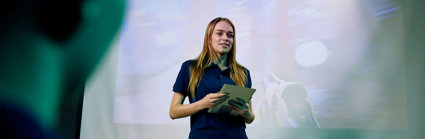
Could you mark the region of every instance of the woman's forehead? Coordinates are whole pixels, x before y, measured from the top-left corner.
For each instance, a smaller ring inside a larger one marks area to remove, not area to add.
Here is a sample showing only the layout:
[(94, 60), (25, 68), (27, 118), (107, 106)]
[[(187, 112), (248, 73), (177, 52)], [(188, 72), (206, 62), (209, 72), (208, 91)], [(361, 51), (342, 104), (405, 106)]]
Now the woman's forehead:
[(232, 27), (228, 22), (224, 21), (221, 21), (217, 23), (214, 29), (214, 31), (218, 31), (229, 32), (233, 33), (233, 29)]

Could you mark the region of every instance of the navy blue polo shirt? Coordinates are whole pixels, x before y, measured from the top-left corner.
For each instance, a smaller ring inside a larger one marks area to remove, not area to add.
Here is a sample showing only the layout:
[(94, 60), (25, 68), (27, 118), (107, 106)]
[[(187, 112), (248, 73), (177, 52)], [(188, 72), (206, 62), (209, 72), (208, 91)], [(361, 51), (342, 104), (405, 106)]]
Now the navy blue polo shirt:
[[(216, 138), (225, 139), (242, 139), (247, 138), (245, 131), (246, 126), (244, 121), (241, 116), (231, 116), (212, 114), (207, 112), (208, 109), (204, 109), (195, 114), (191, 116), (191, 131), (189, 137), (195, 139), (199, 138), (206, 139), (218, 139)], [(183, 63), (173, 88), (173, 92), (178, 92), (189, 98), (190, 104), (200, 100), (210, 93), (215, 93), (220, 91), (221, 87), (225, 84), (230, 84), (235, 85), (235, 83), (230, 77), (230, 67), (223, 71), (215, 63), (205, 69), (204, 73), (196, 90), (195, 100), (193, 100), (188, 91), (188, 86), (190, 78), (190, 66), (195, 62), (192, 60), (188, 60)], [(251, 80), (250, 75), (248, 70), (246, 70), (247, 80), (246, 87), (251, 87)]]

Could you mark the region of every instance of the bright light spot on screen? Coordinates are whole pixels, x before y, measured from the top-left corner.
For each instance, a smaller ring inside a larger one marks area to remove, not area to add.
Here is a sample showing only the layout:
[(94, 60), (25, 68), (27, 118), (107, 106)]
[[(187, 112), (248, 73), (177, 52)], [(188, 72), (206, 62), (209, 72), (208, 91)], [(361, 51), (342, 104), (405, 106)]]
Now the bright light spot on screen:
[(300, 65), (306, 67), (308, 67), (321, 64), (322, 63), (326, 60), (327, 56), (327, 48), (322, 42), (318, 41), (315, 41), (311, 42), (305, 43), (301, 45), (296, 49), (295, 56), (296, 62)]

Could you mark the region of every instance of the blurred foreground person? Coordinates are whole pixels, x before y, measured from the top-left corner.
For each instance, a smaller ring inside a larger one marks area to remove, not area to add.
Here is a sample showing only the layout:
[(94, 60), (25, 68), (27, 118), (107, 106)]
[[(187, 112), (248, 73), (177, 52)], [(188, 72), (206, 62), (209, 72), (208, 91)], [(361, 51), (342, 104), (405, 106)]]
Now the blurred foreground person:
[(69, 116), (68, 108), (75, 109), (78, 105), (78, 101), (81, 97), (85, 81), (102, 57), (119, 29), (122, 19), (125, 5), (123, 0), (7, 0), (0, 3), (0, 99), (1, 128), (0, 138), (26, 138), (30, 139), (41, 138), (72, 138), (66, 129), (74, 129), (79, 127), (68, 127), (67, 121), (75, 121), (75, 117)]

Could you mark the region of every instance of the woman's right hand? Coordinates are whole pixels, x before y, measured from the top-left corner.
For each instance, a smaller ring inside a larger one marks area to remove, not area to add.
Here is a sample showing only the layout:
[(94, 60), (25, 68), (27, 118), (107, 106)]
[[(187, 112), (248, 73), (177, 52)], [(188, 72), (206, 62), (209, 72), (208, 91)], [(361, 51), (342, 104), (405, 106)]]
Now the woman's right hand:
[(200, 100), (201, 107), (204, 108), (212, 108), (216, 106), (218, 104), (222, 103), (225, 99), (229, 97), (230, 96), (226, 93), (220, 92), (216, 93), (210, 93), (204, 97), (204, 98)]

